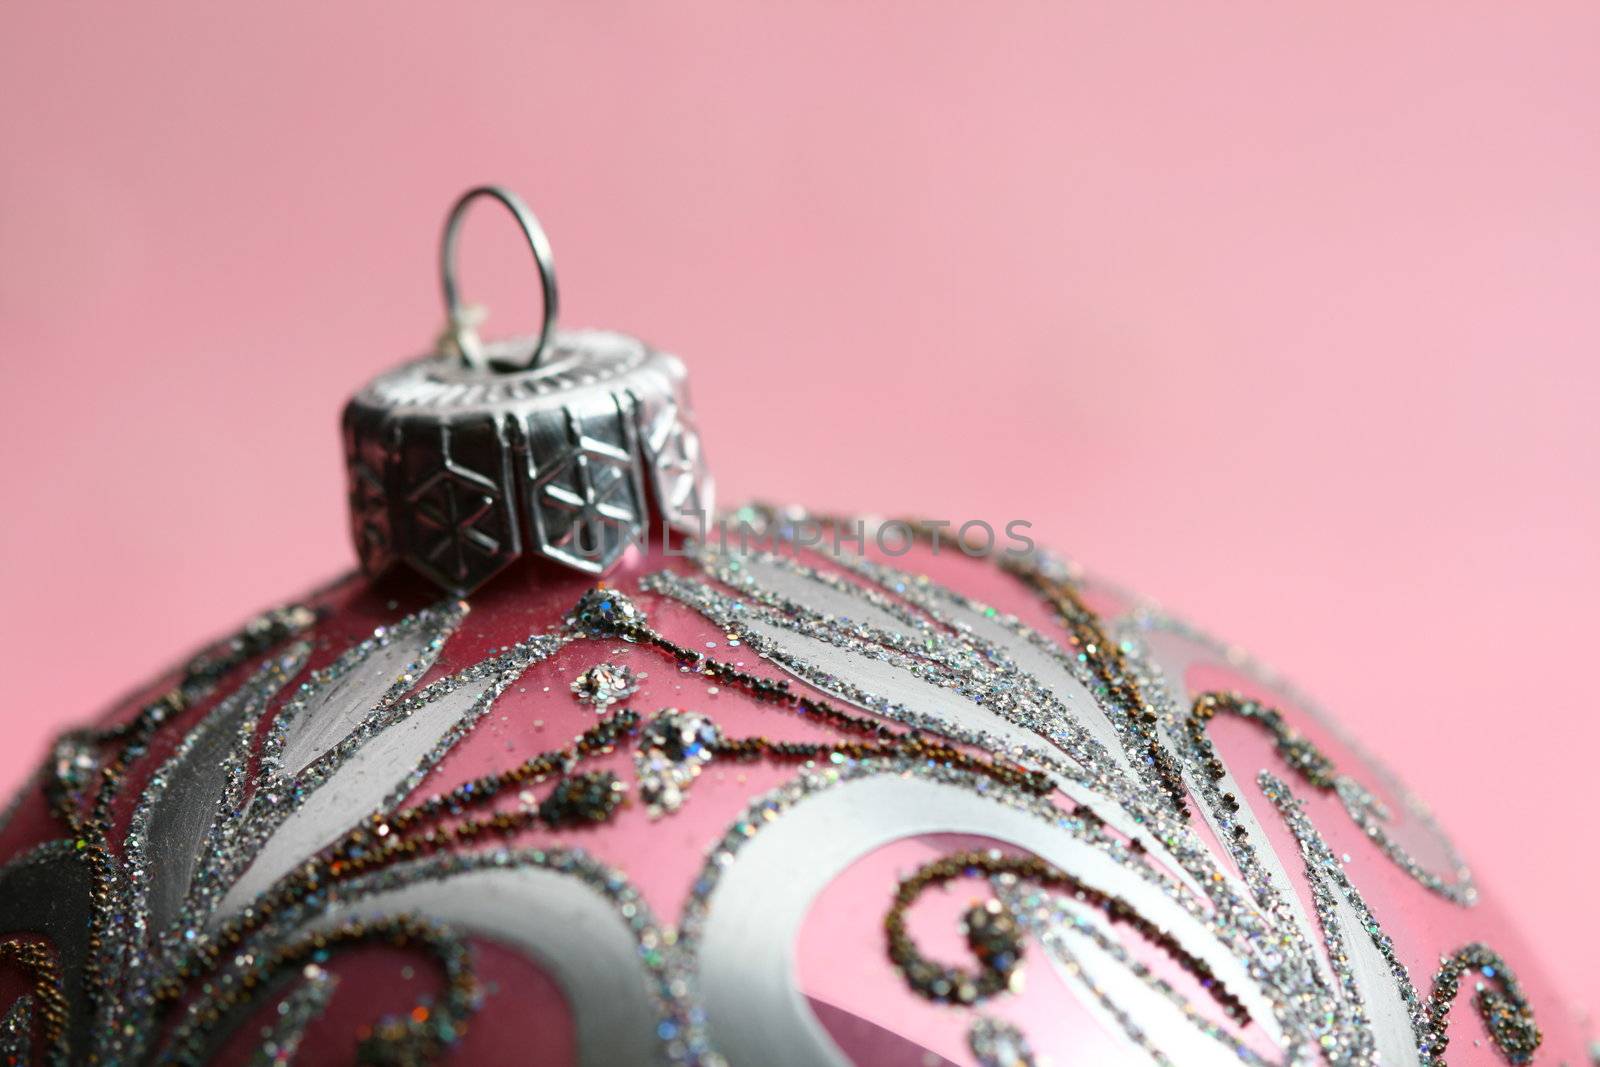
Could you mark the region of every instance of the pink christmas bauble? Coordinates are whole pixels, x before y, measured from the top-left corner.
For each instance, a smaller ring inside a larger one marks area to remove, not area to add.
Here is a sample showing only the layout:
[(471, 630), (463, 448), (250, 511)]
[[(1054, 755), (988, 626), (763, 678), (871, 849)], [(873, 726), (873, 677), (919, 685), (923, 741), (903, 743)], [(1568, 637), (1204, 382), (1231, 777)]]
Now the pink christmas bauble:
[[(756, 1067), (1090, 1064), (1575, 1065), (1584, 1055), (1578, 1024), (1428, 812), (1306, 700), (1241, 654), (1036, 548), (1027, 527), (827, 518), (752, 506), (708, 525), (712, 497), (678, 362), (620, 334), (554, 331), (555, 281), (537, 222), (504, 190), (477, 189), (457, 203), (443, 245), (450, 319), (444, 350), (379, 377), (345, 409), (353, 535), (364, 569), (264, 614), (131, 695), (92, 727), (68, 731), (0, 818), (0, 1065), (649, 1064)], [(480, 194), (499, 198), (521, 222), (543, 276), (548, 322), (538, 340), (483, 346), (456, 302), (451, 263), (461, 210)]]
[(468, 600), (443, 599), (408, 574), (345, 579), (267, 614), (132, 696), (93, 728), (66, 735), (0, 829), (0, 1002), (8, 1011), (0, 1047), (17, 1062), (934, 1064), (941, 1063), (1578, 1063), (1582, 1041), (1557, 992), (1425, 810), (1299, 695), (1238, 653), (1045, 555), (977, 557), (904, 524), (815, 525), (749, 511), (748, 541), (682, 555), (632, 551), (604, 585), (545, 563), (518, 564)]

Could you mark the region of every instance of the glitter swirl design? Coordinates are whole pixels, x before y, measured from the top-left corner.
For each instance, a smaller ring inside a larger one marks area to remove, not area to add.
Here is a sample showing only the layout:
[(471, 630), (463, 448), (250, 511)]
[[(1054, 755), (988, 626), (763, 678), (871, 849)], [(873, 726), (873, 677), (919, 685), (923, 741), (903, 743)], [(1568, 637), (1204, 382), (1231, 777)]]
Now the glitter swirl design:
[[(1030, 968), (1048, 969), (1126, 1054), (1160, 1064), (1442, 1065), (1464, 1005), (1504, 1063), (1534, 1063), (1544, 1037), (1513, 964), (1479, 941), (1441, 947), (1441, 964), (1421, 993), (1359, 885), (1307, 812), (1306, 797), (1335, 798), (1382, 860), (1464, 915), (1478, 900), (1471, 875), (1427, 813), (1385, 776), (1364, 783), (1316, 745), (1295, 711), (1231, 690), (1186, 691), (1184, 657), (1215, 642), (1147, 607), (1102, 617), (1073, 569), (1050, 555), (1006, 563), (1006, 573), (1058, 623), (1044, 630), (915, 572), (851, 556), (699, 550), (693, 559), (646, 576), (635, 591), (595, 588), (560, 624), (446, 674), (438, 665), (470, 609), (450, 600), (397, 619), (313, 670), (318, 610), (298, 605), (268, 613), (185, 665), (171, 687), (119, 726), (66, 733), (25, 792), (47, 798), (60, 835), (0, 865), (0, 962), (28, 973), (29, 993), (0, 1009), (0, 1055), (52, 1064), (207, 1064), (260, 1008), (277, 1005), (251, 1062), (291, 1065), (338, 993), (340, 957), (373, 944), (408, 953), (437, 977), (435, 991), (351, 1034), (349, 1053), (364, 1063), (423, 1064), (446, 1058), (486, 1008), (473, 942), (486, 937), (556, 967), (570, 993), (583, 1062), (800, 1065), (848, 1062), (798, 991), (789, 952), (809, 909), (854, 862), (890, 844), (945, 834), (985, 837), (994, 847), (948, 850), (885, 887), (882, 941), (853, 948), (883, 956), (912, 996), (964, 1013), (964, 1045), (977, 1064), (1034, 1065), (1057, 1051), (1005, 1014)], [(676, 921), (659, 915), (616, 856), (609, 861), (552, 839), (629, 819), (682, 820), (705, 808), (706, 775), (747, 766), (781, 772), (705, 842)], [(443, 790), (429, 786), (442, 764), (531, 672), (561, 652), (593, 650), (585, 670), (555, 681), (584, 707), (584, 729), (572, 739)], [(735, 731), (708, 705), (637, 707), (641, 680), (667, 672), (737, 696), (773, 723), (804, 723), (808, 737)], [(943, 960), (921, 943), (915, 915), (934, 891), (963, 880), (986, 889), (958, 919), (969, 962)], [(1261, 734), (1272, 752), (1264, 768), (1225, 755), (1212, 736), (1225, 720)], [(714, 627), (733, 656), (714, 655), (652, 619), (674, 613)], [(581, 938), (540, 916), (583, 915)], [(585, 982), (624, 976), (600, 1004)]]

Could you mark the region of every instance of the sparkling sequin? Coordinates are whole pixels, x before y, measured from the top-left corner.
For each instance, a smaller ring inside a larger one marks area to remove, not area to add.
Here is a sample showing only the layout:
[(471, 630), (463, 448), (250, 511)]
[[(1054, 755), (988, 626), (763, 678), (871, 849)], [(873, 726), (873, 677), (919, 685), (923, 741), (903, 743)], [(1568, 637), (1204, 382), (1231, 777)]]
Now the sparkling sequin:
[(598, 710), (625, 700), (639, 690), (640, 677), (628, 666), (609, 663), (596, 664), (582, 672), (571, 684), (572, 693), (581, 702), (591, 704)]
[(1035, 1067), (1036, 1061), (1032, 1050), (1026, 1038), (1018, 1028), (1007, 1022), (988, 1016), (978, 1016), (969, 1030), (968, 1038), (969, 1046), (981, 1067)]
[(618, 634), (629, 625), (646, 622), (645, 613), (638, 608), (629, 597), (616, 590), (596, 586), (582, 596), (567, 617), (568, 624), (579, 632), (592, 636), (602, 636)]
[(684, 802), (686, 791), (705, 765), (713, 759), (715, 747), (722, 741), (722, 733), (709, 718), (666, 708), (652, 717), (641, 730), (634, 761), (640, 796), (652, 818), (677, 811)]

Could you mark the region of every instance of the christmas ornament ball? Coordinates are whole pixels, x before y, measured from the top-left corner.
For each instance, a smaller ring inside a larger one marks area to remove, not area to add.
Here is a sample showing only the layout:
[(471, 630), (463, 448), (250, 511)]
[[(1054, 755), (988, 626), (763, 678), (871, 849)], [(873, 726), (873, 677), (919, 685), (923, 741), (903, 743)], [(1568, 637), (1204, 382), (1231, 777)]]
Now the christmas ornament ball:
[(380, 378), (350, 402), (344, 424), (354, 538), (365, 568), (262, 614), (137, 691), (92, 726), (68, 731), (0, 818), (0, 1063), (878, 1064), (1580, 1064), (1582, 1032), (1508, 919), (1424, 807), (1307, 698), (1246, 656), (1032, 543), (1033, 532), (745, 507), (717, 519), (679, 362), (621, 335), (555, 331), (547, 246), (521, 205), (495, 190), (522, 221), (546, 279), (547, 333), (524, 343), (481, 344), (454, 299), (445, 350)]

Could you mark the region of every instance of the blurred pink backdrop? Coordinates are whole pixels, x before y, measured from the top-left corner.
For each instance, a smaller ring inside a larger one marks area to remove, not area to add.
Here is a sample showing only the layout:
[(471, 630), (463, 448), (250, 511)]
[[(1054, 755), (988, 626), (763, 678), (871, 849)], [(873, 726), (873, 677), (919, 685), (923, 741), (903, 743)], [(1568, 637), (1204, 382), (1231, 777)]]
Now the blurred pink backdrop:
[[(586, 4), (190, 4), (9, 4), (0, 9), (0, 448), (3, 723), (0, 788), (9, 793), (55, 732), (239, 617), (350, 565), (335, 420), (345, 395), (373, 372), (425, 349), (439, 325), (434, 243), (448, 201), (470, 183), (505, 181), (530, 199), (555, 241), (567, 322), (630, 329), (687, 358), (725, 501), (758, 494), (820, 506), (1032, 521), (1039, 538), (1257, 651), (1321, 697), (1432, 802), (1487, 882), (1512, 902), (1578, 1005), (1600, 1005), (1592, 786), (1600, 723), (1587, 692), (1600, 581), (1600, 304), (1600, 6), (1512, 5)], [(531, 275), (502, 221), (485, 208), (468, 233), (468, 290), (497, 310), (488, 332), (530, 329), (536, 304)]]

